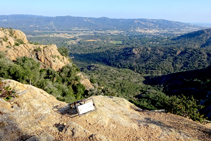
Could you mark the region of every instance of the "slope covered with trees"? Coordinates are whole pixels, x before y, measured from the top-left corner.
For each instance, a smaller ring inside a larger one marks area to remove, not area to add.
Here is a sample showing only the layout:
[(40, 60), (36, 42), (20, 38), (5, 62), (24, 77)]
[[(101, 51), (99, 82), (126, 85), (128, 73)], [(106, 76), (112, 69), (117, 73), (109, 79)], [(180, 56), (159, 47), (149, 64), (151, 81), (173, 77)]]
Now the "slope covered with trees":
[[(89, 93), (91, 95), (96, 95), (100, 94), (101, 95), (116, 96), (125, 98), (132, 102), (141, 108), (151, 110), (164, 109), (169, 112), (183, 116), (187, 116), (195, 120), (203, 121), (203, 113), (205, 116), (209, 116), (209, 113), (207, 109), (210, 105), (206, 103), (209, 102), (207, 98), (205, 103), (205, 109), (203, 105), (199, 105), (200, 101), (202, 97), (192, 97), (192, 95), (184, 95), (180, 94), (176, 95), (166, 95), (163, 87), (156, 87), (154, 85), (150, 85), (143, 80), (145, 80), (143, 76), (130, 70), (126, 69), (120, 69), (97, 64), (93, 64), (87, 66), (83, 65), (82, 71), (91, 77), (91, 81), (100, 86), (99, 88), (104, 88), (96, 93), (94, 91)], [(199, 113), (198, 109), (202, 109), (199, 111), (202, 113)], [(76, 62), (77, 64), (80, 62)], [(142, 83), (145, 82), (146, 84)], [(79, 65), (82, 66), (82, 64)]]
[(56, 71), (50, 68), (44, 69), (40, 69), (40, 63), (31, 58), (24, 57), (18, 58), (17, 57), (17, 61), (13, 62), (6, 58), (2, 52), (0, 52), (0, 77), (4, 78), (5, 79), (13, 79), (25, 84), (31, 84), (35, 86), (44, 90), (50, 94), (54, 95), (57, 99), (68, 102), (73, 102), (84, 97), (85, 93), (85, 88), (80, 82), (80, 77), (76, 75), (79, 71), (79, 70), (74, 63), (71, 67), (71, 65), (67, 65), (63, 67), (60, 71)]
[(179, 95), (192, 96), (200, 102), (200, 104), (204, 105), (206, 107), (200, 112), (202, 112), (210, 118), (211, 112), (210, 105), (211, 107), (211, 93), (210, 95), (211, 89), (211, 67), (206, 67), (208, 68), (197, 70), (189, 71), (176, 73), (160, 76), (156, 76), (152, 77), (152, 76), (145, 77), (145, 79), (144, 83), (152, 86), (156, 88), (157, 88), (163, 92), (168, 95)]
[[(205, 30), (201, 30), (197, 31), (182, 35), (172, 39), (173, 43), (177, 45), (178, 47), (181, 46), (187, 47), (200, 48), (206, 48), (211, 47), (211, 29), (203, 29)], [(171, 46), (171, 43), (168, 45)]]
[(92, 63), (102, 63), (107, 65), (114, 66), (120, 68), (128, 68), (136, 72), (143, 74), (159, 75), (166, 74), (183, 71), (193, 70), (200, 69), (208, 67), (211, 63), (210, 57), (211, 55), (211, 50), (209, 49), (204, 49), (182, 48), (162, 48), (164, 47), (150, 48), (142, 47), (140, 48), (127, 48), (112, 50), (107, 50), (103, 52), (92, 53), (82, 54), (70, 54), (75, 57), (74, 58), (75, 60), (79, 60), (83, 62)]

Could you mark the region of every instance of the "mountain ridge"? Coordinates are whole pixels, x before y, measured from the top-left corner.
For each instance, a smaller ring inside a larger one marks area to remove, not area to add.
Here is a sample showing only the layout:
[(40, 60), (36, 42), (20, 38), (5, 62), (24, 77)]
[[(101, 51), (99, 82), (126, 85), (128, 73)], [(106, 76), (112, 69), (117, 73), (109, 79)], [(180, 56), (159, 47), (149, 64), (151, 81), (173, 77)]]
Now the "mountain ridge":
[(10, 27), (20, 29), (24, 31), (31, 31), (35, 30), (44, 31), (60, 31), (78, 30), (76, 29), (85, 30), (117, 30), (129, 32), (148, 34), (172, 34), (172, 33), (176, 34), (185, 33), (197, 30), (202, 29), (205, 27), (179, 22), (160, 19), (141, 19), (143, 18), (135, 19), (114, 19), (103, 17), (100, 18), (84, 17), (62, 16), (50, 17), (31, 15), (0, 15), (0, 22), (1, 26), (6, 27)]

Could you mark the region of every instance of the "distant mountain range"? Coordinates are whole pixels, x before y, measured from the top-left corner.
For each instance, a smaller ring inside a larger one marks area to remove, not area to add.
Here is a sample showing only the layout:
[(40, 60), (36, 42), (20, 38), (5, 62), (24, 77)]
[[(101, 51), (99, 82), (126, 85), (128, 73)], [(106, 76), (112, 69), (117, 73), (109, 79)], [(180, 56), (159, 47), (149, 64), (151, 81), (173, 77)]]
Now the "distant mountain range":
[(199, 30), (204, 28), (203, 26), (199, 26), (195, 25), (172, 21), (157, 19), (112, 19), (104, 17), (100, 18), (80, 17), (65, 16), (51, 17), (31, 15), (0, 15), (0, 25), (3, 27), (11, 27), (17, 29), (19, 29), (25, 31), (36, 31), (34, 30), (43, 31), (59, 31), (82, 30), (90, 30), (94, 31), (107, 30), (116, 30), (130, 32), (149, 34), (178, 34), (187, 33), (193, 31)]

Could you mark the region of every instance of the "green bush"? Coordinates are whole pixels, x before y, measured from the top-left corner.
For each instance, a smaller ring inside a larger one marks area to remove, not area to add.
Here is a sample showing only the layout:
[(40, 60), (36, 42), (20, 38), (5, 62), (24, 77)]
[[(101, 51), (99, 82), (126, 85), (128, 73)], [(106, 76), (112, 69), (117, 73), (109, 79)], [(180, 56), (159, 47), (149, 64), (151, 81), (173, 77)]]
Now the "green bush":
[(76, 99), (78, 100), (82, 98), (83, 98), (84, 92), (85, 94), (85, 89), (84, 85), (83, 85), (80, 83), (79, 83), (73, 87), (74, 92), (75, 90)]
[[(8, 84), (6, 82), (0, 81), (0, 97), (1, 97), (5, 100), (7, 101), (11, 99), (11, 98), (18, 97), (15, 93), (16, 93), (14, 89), (12, 89), (8, 86), (5, 86)], [(10, 84), (10, 81), (9, 82)]]
[(17, 58), (17, 61), (13, 63), (9, 60), (5, 58), (4, 54), (0, 51), (0, 77), (16, 80), (22, 83), (30, 84), (42, 89), (56, 97), (61, 100), (63, 100), (66, 102), (73, 102), (79, 99), (80, 99), (84, 98), (85, 88), (82, 84), (79, 83), (79, 79), (80, 80), (78, 76), (76, 76), (78, 71), (77, 67), (74, 64), (73, 66), (67, 65), (62, 68), (61, 71), (56, 71), (50, 68), (44, 69), (40, 69), (40, 63), (31, 58), (23, 57)]
[(0, 59), (3, 58), (5, 58), (5, 54), (4, 53), (0, 51)]
[(3, 41), (7, 42), (8, 40), (9, 39), (5, 36), (3, 39)]
[(96, 81), (94, 77), (91, 77), (90, 80), (91, 83), (96, 83)]
[(201, 115), (199, 111), (204, 107), (203, 105), (199, 105), (196, 100), (192, 97), (187, 97), (183, 95), (181, 96), (168, 96), (161, 92), (156, 92), (158, 93), (153, 93), (145, 94), (137, 101), (131, 101), (133, 102), (138, 106), (144, 109), (148, 109), (152, 110), (159, 109), (165, 109), (166, 112), (168, 112), (190, 118), (193, 120), (203, 122), (205, 118), (204, 119), (204, 115)]
[(33, 50), (36, 52), (41, 51), (41, 48), (39, 47)]
[(14, 33), (12, 28), (9, 29), (10, 36), (13, 36)]
[(59, 47), (58, 50), (61, 55), (67, 57), (69, 56), (69, 52), (68, 48), (64, 47)]
[(36, 83), (38, 80), (39, 79), (40, 63), (31, 58), (28, 58), (24, 56), (24, 57), (17, 58), (16, 64), (21, 66), (24, 71), (21, 73), (25, 75), (24, 83), (29, 82)]
[(36, 45), (40, 45), (39, 44), (38, 42), (36, 42), (32, 44)]
[(8, 72), (10, 77), (11, 78), (20, 82), (25, 83), (26, 83), (26, 80), (28, 75), (26, 71), (21, 66), (17, 65), (12, 65), (12, 66), (8, 68)]
[(21, 43), (15, 42), (15, 46), (19, 46), (20, 44)]
[(23, 40), (19, 39), (17, 39), (17, 42), (21, 44), (24, 44)]
[(169, 112), (186, 117), (188, 117), (196, 121), (198, 121), (203, 122), (204, 118), (204, 115), (201, 115), (198, 111), (205, 107), (201, 105), (198, 105), (196, 101), (193, 97), (194, 96), (188, 97), (187, 97), (183, 95), (181, 96), (172, 96), (168, 98), (163, 100), (162, 102), (164, 106), (166, 111)]

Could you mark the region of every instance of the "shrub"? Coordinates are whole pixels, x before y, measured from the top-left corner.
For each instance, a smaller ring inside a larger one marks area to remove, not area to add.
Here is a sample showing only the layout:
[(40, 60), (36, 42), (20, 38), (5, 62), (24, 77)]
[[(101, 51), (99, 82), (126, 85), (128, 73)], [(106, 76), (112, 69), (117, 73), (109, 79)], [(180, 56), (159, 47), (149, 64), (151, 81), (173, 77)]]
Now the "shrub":
[(15, 46), (19, 46), (20, 44), (21, 43), (15, 42)]
[(65, 98), (63, 97), (57, 97), (57, 100), (62, 101), (64, 102), (65, 100)]
[(68, 48), (64, 47), (59, 47), (58, 50), (61, 55), (67, 57), (69, 56), (69, 52)]
[(9, 31), (9, 32), (12, 37), (14, 33), (12, 28), (10, 28)]
[(35, 83), (39, 78), (39, 73), (40, 63), (31, 58), (28, 58), (24, 56), (24, 57), (17, 58), (16, 64), (20, 66), (22, 68), (19, 70), (24, 70), (20, 72), (23, 72), (19, 74), (23, 74), (24, 76), (24, 81), (23, 81), (24, 83), (28, 81), (28, 82), (32, 83), (30, 82)]
[(85, 86), (80, 83), (77, 84), (77, 85), (73, 87), (73, 89), (76, 95), (76, 99), (81, 99), (83, 96), (85, 92)]
[[(5, 85), (8, 83), (1, 81), (0, 82), (0, 97), (5, 98), (3, 99), (7, 101), (14, 97), (19, 97), (15, 94), (15, 90), (10, 88), (10, 87)], [(9, 82), (10, 84), (10, 81)]]
[(162, 101), (164, 105), (166, 111), (169, 112), (186, 117), (188, 117), (194, 120), (194, 121), (198, 120), (197, 121), (203, 122), (204, 118), (204, 115), (201, 115), (199, 112), (200, 108), (201, 109), (205, 107), (201, 105), (198, 105), (196, 101), (193, 97), (194, 96), (188, 97), (187, 97), (183, 95), (181, 96), (172, 96), (167, 99)]
[(39, 44), (38, 42), (36, 42), (32, 44), (36, 45), (40, 45)]
[(0, 51), (0, 59), (3, 58), (5, 58), (5, 54), (4, 53)]
[(37, 52), (42, 50), (41, 49), (40, 47), (39, 47), (33, 50)]
[[(85, 87), (81, 84), (76, 81), (80, 81), (78, 76), (76, 76), (77, 72), (77, 68), (74, 66), (67, 65), (65, 66), (59, 71), (58, 72), (50, 68), (44, 69), (40, 69), (40, 63), (31, 58), (23, 57), (17, 58), (16, 62), (12, 62), (9, 60), (5, 58), (4, 54), (0, 51), (0, 77), (6, 78), (9, 79), (13, 79), (23, 83), (31, 84), (42, 89), (56, 97), (67, 102), (73, 102), (84, 97), (85, 89)], [(8, 99), (12, 96), (8, 97), (6, 98)]]
[(96, 83), (96, 81), (94, 77), (91, 77), (90, 80), (91, 83)]
[(31, 44), (38, 45), (40, 44), (37, 42), (34, 43), (30, 41), (27, 41)]
[(203, 105), (199, 105), (196, 100), (192, 97), (187, 97), (183, 95), (179, 96), (168, 96), (161, 92), (156, 92), (158, 93), (153, 93), (143, 94), (139, 100), (137, 101), (133, 101), (136, 105), (144, 109), (154, 110), (157, 109), (165, 109), (166, 112), (168, 112), (182, 116), (191, 118), (192, 120), (197, 121), (203, 122), (205, 118), (204, 119), (204, 115), (200, 114), (199, 110), (200, 111), (204, 106)]
[(24, 44), (23, 40), (19, 39), (17, 39), (17, 42), (21, 44)]
[(9, 39), (5, 36), (3, 39), (3, 41), (7, 42), (8, 40)]

